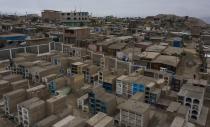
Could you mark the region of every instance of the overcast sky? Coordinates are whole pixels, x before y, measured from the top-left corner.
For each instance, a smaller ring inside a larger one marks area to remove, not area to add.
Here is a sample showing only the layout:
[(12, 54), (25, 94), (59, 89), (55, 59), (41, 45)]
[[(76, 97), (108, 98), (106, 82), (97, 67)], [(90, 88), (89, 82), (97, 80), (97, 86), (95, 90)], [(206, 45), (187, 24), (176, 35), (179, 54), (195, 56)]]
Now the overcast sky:
[(88, 11), (92, 13), (93, 15), (98, 16), (112, 15), (121, 17), (128, 16), (143, 16), (156, 15), (161, 13), (168, 14), (175, 14), (183, 16), (187, 15), (191, 16), (200, 17), (210, 17), (210, 0), (0, 0), (0, 9), (1, 13), (14, 13), (16, 12), (18, 14), (27, 12), (30, 13), (39, 13), (42, 11), (40, 10), (49, 9), (53, 9), (63, 11), (71, 11), (76, 9), (78, 11)]

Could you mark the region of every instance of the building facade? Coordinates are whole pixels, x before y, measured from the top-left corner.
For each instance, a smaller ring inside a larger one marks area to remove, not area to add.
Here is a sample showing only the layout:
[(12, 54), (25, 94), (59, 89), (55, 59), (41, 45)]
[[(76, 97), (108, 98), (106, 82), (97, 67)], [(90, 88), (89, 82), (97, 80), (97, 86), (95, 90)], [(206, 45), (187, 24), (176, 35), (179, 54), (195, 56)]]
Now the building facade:
[(88, 27), (75, 27), (71, 28), (65, 28), (63, 34), (64, 32), (64, 42), (67, 43), (74, 44), (78, 46), (82, 43), (80, 43), (83, 39), (87, 39), (89, 36), (90, 35), (90, 31)]
[(199, 119), (201, 112), (201, 111), (203, 107), (205, 88), (199, 87), (200, 86), (196, 86), (189, 84), (185, 84), (185, 86), (184, 84), (178, 94), (178, 102), (190, 108), (189, 117), (190, 120), (195, 120)]
[(60, 11), (50, 10), (45, 10), (40, 14), (42, 15), (42, 19), (45, 21), (55, 21), (59, 22), (60, 20), (60, 14), (61, 12)]
[(88, 12), (78, 12), (74, 11), (68, 12), (64, 12), (52, 10), (44, 10), (42, 13), (42, 18), (44, 21), (48, 21), (49, 23), (49, 21), (53, 22), (62, 23), (68, 26), (76, 27), (83, 26), (87, 26), (90, 21), (90, 16)]
[(120, 104), (118, 107), (120, 111), (119, 118), (119, 123), (121, 127), (147, 127), (149, 120), (149, 110), (150, 106), (148, 104), (132, 100), (129, 100), (124, 103)]
[(78, 12), (74, 11), (72, 12), (64, 12), (60, 13), (60, 19), (61, 23), (63, 23), (69, 26), (74, 26), (72, 27), (79, 26), (87, 26), (90, 21), (90, 16), (88, 12)]

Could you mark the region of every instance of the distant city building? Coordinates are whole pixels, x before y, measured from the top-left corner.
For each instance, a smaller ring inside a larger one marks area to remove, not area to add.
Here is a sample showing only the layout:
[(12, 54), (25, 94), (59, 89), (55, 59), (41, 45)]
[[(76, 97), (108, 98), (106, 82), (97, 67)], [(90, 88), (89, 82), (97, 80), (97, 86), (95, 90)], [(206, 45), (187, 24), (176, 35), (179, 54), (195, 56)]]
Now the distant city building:
[(65, 24), (69, 26), (87, 26), (89, 22), (89, 17), (90, 17), (88, 12), (77, 12), (73, 11), (75, 12), (62, 12), (60, 18), (60, 22)]
[(49, 21), (62, 23), (69, 26), (87, 26), (90, 21), (90, 16), (88, 12), (78, 12), (74, 11), (70, 12), (63, 12), (51, 10), (44, 10), (42, 13), (42, 19), (46, 21)]
[(60, 19), (60, 13), (62, 12), (51, 10), (45, 10), (40, 14), (42, 15), (42, 19), (46, 21), (59, 21)]

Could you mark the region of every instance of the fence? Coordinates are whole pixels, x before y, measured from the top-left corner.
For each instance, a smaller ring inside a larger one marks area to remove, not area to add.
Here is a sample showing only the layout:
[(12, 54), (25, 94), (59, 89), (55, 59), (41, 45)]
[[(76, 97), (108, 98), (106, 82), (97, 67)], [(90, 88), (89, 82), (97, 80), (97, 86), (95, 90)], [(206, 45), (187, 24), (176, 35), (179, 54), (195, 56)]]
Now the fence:
[(51, 43), (38, 45), (29, 46), (14, 48), (0, 50), (0, 60), (5, 60), (11, 58), (15, 58), (17, 53), (27, 53), (40, 54), (49, 52), (52, 50), (60, 51), (70, 56), (76, 56), (80, 57), (83, 55), (90, 55), (90, 56), (92, 59), (94, 64), (100, 65), (102, 57), (103, 59), (104, 57), (105, 62), (104, 64), (106, 69), (110, 70), (114, 69), (120, 71), (124, 71), (130, 73), (131, 73), (138, 69), (142, 67), (143, 66), (138, 66), (134, 65), (129, 62), (119, 60), (115, 58), (105, 56), (102, 54), (93, 53), (92, 51), (84, 50), (81, 48), (76, 47), (72, 47), (72, 45), (68, 45), (58, 42), (49, 42)]
[(61, 51), (62, 50), (61, 46), (62, 47), (61, 45), (63, 44), (60, 43), (51, 42), (47, 44), (36, 45), (30, 46), (20, 47), (14, 48), (4, 49), (0, 50), (0, 60), (5, 60), (11, 58), (16, 58), (16, 54), (21, 53), (27, 53), (40, 54), (50, 52), (50, 50), (57, 50)]

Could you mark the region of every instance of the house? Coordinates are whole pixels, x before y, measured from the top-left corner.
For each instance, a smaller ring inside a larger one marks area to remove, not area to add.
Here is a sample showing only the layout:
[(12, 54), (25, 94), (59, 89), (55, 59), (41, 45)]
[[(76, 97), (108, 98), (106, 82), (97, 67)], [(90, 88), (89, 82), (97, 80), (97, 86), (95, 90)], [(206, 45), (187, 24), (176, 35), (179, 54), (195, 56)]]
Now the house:
[(97, 46), (97, 50), (98, 52), (102, 52), (107, 54), (108, 52), (108, 47), (111, 45), (116, 43), (116, 39), (112, 38), (108, 38), (110, 39), (106, 39), (105, 41), (97, 43), (96, 46)]
[(149, 52), (145, 51), (145, 52), (140, 53), (142, 54), (137, 55), (137, 58), (135, 58), (134, 63), (137, 65), (141, 65), (146, 67), (150, 69), (151, 67), (151, 62), (155, 59), (160, 55), (160, 53), (154, 52)]
[(127, 48), (121, 51), (118, 51), (116, 55), (117, 58), (124, 61), (133, 61), (136, 56), (137, 58), (136, 54), (137, 55), (141, 53), (141, 48), (137, 48), (135, 47), (133, 48)]
[(89, 103), (89, 105), (90, 113), (95, 114), (99, 113), (97, 112), (102, 112), (108, 114), (108, 115), (112, 115), (115, 112), (117, 104), (116, 98), (113, 94), (105, 92), (105, 90), (101, 87), (100, 86), (93, 88), (93, 90), (92, 91), (88, 93)]
[(63, 32), (64, 34), (64, 42), (67, 43), (74, 44), (78, 46), (79, 46), (81, 41), (88, 38), (90, 34), (90, 29), (87, 27), (71, 27), (67, 28), (64, 28)]
[(194, 86), (190, 84), (184, 84), (178, 94), (178, 102), (182, 104), (183, 105), (188, 106), (190, 109), (189, 115), (189, 119), (191, 119), (195, 120), (199, 119), (203, 106), (204, 97), (205, 89), (201, 87), (197, 86)]
[(125, 50), (125, 48), (127, 44), (125, 43), (118, 42), (118, 43), (113, 44), (108, 47), (108, 51), (110, 55), (115, 56), (117, 55), (117, 52), (122, 51), (124, 48)]
[(120, 111), (120, 118), (118, 122), (117, 122), (119, 126), (128, 126), (143, 127), (147, 127), (147, 126), (149, 122), (149, 113), (150, 115), (149, 111), (150, 107), (149, 104), (148, 104), (141, 102), (133, 100), (129, 100), (119, 105), (118, 108)]
[(151, 65), (151, 67), (152, 69), (161, 70), (164, 68), (168, 69), (166, 71), (173, 73), (176, 73), (176, 70), (180, 62), (180, 59), (179, 58), (174, 56), (161, 55), (156, 58), (157, 59), (152, 60)]

